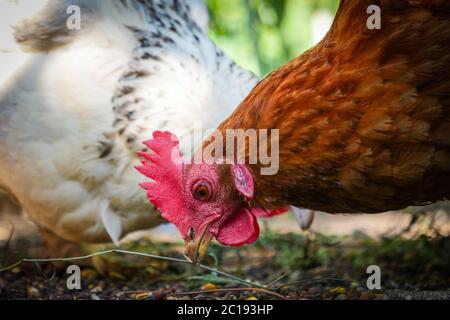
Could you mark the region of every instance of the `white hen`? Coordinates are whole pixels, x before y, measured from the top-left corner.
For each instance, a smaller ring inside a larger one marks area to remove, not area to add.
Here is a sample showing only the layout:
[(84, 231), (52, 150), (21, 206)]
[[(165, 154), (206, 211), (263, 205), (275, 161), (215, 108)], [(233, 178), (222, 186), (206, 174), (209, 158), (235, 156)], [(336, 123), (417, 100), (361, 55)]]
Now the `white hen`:
[[(170, 130), (186, 138), (195, 126), (201, 123), (204, 128), (215, 128), (247, 94), (257, 81), (252, 74), (239, 68), (214, 45), (207, 36), (209, 16), (202, 0), (78, 0), (64, 1), (52, 1), (36, 16), (16, 26), (16, 40), (25, 48), (36, 53), (4, 87), (0, 95), (0, 187), (6, 190), (16, 199), (31, 218), (42, 230), (72, 242), (94, 242), (117, 241), (131, 231), (151, 227), (161, 222), (160, 215), (149, 209), (145, 195), (137, 186), (142, 179), (134, 170), (137, 161), (136, 152), (155, 129)], [(81, 8), (81, 30), (70, 30), (66, 27), (67, 7), (74, 3)]]

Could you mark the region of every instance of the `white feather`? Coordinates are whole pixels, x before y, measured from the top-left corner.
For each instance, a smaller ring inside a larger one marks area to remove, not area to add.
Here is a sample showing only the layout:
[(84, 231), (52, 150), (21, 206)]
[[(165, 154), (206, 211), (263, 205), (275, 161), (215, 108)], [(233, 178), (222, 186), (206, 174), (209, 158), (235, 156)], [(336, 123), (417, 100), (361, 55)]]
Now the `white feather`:
[(102, 201), (100, 209), (100, 215), (104, 226), (108, 234), (116, 246), (119, 246), (119, 241), (121, 237), (122, 230), (120, 217), (118, 216), (109, 209), (109, 203), (106, 201)]
[[(97, 1), (76, 0), (83, 7), (83, 28), (78, 32), (66, 34), (64, 19), (60, 15), (65, 12), (64, 7), (69, 1), (52, 1), (48, 8), (20, 25), (16, 32), (23, 45), (35, 52), (21, 69), (4, 85), (0, 94), (0, 187), (9, 191), (18, 201), (36, 224), (68, 240), (80, 242), (92, 242), (117, 241), (129, 232), (154, 226), (162, 222), (159, 213), (150, 206), (145, 194), (137, 185), (143, 179), (133, 168), (138, 162), (135, 152), (154, 130), (171, 130), (187, 139), (195, 124), (201, 123), (204, 128), (213, 128), (226, 118), (256, 83), (256, 79), (249, 73), (236, 66), (220, 52), (194, 20), (183, 21), (177, 35), (166, 28), (174, 19), (181, 20), (175, 11), (163, 6), (171, 3), (166, 0), (147, 1), (167, 26), (163, 28), (141, 1), (117, 1)], [(189, 12), (189, 19), (198, 18), (205, 25), (205, 6), (196, 0)], [(126, 115), (117, 110), (124, 103), (134, 116), (123, 130), (113, 122)], [(45, 36), (47, 32), (65, 35), (65, 41), (56, 45)], [(158, 36), (174, 39), (158, 45), (142, 46), (142, 37), (155, 43)], [(128, 79), (125, 74), (136, 69), (148, 72), (148, 76)], [(132, 86), (134, 91), (122, 97), (116, 97), (126, 86)], [(145, 54), (158, 55), (159, 60), (141, 58)], [(36, 41), (36, 34), (45, 40)], [(183, 5), (190, 1), (179, 1)], [(167, 10), (163, 16), (161, 10)]]

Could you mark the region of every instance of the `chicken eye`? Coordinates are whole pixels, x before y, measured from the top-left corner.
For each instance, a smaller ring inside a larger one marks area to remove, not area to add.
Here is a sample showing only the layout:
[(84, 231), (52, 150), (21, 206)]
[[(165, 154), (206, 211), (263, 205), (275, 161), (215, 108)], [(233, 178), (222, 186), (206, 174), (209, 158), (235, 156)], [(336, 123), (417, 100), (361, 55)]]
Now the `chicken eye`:
[(210, 199), (210, 196), (211, 194), (209, 185), (206, 183), (199, 183), (195, 185), (193, 192), (194, 196), (197, 200), (206, 201)]

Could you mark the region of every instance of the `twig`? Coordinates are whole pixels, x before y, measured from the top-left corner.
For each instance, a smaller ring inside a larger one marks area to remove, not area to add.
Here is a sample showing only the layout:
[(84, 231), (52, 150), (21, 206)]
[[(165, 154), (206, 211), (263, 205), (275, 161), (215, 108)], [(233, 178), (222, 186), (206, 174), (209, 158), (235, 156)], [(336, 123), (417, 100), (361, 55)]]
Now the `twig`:
[(243, 279), (241, 279), (235, 276), (224, 272), (217, 269), (213, 268), (200, 264), (194, 264), (191, 262), (186, 260), (186, 263), (195, 265), (203, 269), (207, 270), (211, 272), (214, 272), (221, 275), (229, 278), (246, 285), (250, 287), (255, 287), (264, 289), (265, 287), (264, 285), (260, 285)]
[(205, 290), (199, 291), (183, 292), (173, 293), (176, 295), (197, 295), (202, 294), (226, 292), (229, 293), (229, 292), (246, 291), (256, 292), (263, 293), (277, 297), (283, 300), (287, 300), (287, 297), (270, 290), (262, 288), (222, 288), (224, 289), (219, 289)]
[(21, 260), (11, 265), (4, 268), (0, 269), (0, 272), (3, 272), (14, 268), (18, 266), (24, 262), (25, 261)]
[(195, 264), (188, 260), (176, 258), (162, 256), (156, 255), (133, 251), (124, 250), (120, 249), (111, 249), (108, 250), (97, 252), (82, 256), (65, 258), (34, 259), (25, 258), (7, 267), (0, 269), (0, 273), (6, 271), (18, 266), (23, 263), (26, 262), (42, 263), (45, 262), (66, 262), (89, 259), (93, 257), (98, 256), (114, 253), (127, 254), (161, 260), (163, 260), (193, 265), (208, 271), (213, 272), (236, 281), (244, 285), (251, 287), (261, 288), (265, 288), (264, 286), (245, 280), (233, 275), (227, 273), (223, 271), (200, 264)]
[(267, 288), (271, 288), (272, 287), (277, 283), (279, 282), (287, 276), (287, 275), (288, 274), (284, 273), (282, 274), (278, 277), (272, 281), (268, 284), (266, 286)]
[(49, 282), (54, 280), (56, 276), (56, 271), (55, 267), (52, 263), (48, 264), (52, 267), (51, 273), (52, 272), (50, 276), (49, 276), (46, 274), (45, 273), (41, 266), (38, 262), (34, 262), (34, 263), (36, 267), (39, 271), (44, 280), (45, 281), (49, 281)]
[(354, 283), (360, 285), (361, 285), (361, 283), (357, 281), (341, 279), (337, 278), (314, 278), (312, 279), (305, 279), (289, 283), (286, 283), (282, 285), (277, 287), (276, 290), (279, 290), (285, 287), (289, 286), (298, 285), (304, 283), (312, 282), (325, 281), (332, 281), (339, 282)]

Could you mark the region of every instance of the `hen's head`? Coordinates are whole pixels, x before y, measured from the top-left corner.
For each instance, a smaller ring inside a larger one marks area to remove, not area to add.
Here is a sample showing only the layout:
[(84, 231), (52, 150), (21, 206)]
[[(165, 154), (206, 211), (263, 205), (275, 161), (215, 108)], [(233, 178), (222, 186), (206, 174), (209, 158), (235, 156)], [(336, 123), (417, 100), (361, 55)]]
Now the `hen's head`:
[(257, 208), (250, 208), (247, 203), (253, 199), (254, 189), (253, 176), (245, 165), (231, 164), (187, 164), (183, 163), (177, 138), (172, 133), (155, 131), (152, 139), (144, 143), (153, 153), (139, 153), (144, 160), (137, 170), (154, 181), (142, 183), (141, 187), (146, 190), (149, 199), (161, 213), (164, 218), (175, 225), (186, 242), (188, 257), (195, 262), (201, 260), (206, 253), (210, 241), (215, 238), (222, 244), (232, 246), (240, 246), (254, 242), (259, 237), (259, 229), (256, 217), (272, 215), (264, 210)]

